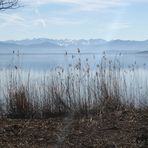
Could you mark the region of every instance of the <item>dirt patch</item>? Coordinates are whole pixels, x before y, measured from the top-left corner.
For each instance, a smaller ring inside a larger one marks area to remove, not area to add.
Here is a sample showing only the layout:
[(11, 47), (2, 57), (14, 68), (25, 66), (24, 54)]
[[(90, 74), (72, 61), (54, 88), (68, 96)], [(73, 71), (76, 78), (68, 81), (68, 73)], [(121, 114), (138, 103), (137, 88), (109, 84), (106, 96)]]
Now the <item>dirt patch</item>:
[(63, 147), (70, 148), (68, 147), (79, 148), (93, 147), (99, 148), (97, 147), (107, 148), (128, 147), (139, 148), (139, 147), (143, 148), (148, 147), (148, 111), (117, 111), (119, 112), (107, 113), (109, 114), (98, 115), (76, 119), (71, 116), (60, 118), (40, 119), (24, 120), (26, 119), (0, 119), (0, 147), (7, 148), (7, 147), (14, 148), (12, 147), (19, 148), (38, 148), (42, 147), (53, 148)]

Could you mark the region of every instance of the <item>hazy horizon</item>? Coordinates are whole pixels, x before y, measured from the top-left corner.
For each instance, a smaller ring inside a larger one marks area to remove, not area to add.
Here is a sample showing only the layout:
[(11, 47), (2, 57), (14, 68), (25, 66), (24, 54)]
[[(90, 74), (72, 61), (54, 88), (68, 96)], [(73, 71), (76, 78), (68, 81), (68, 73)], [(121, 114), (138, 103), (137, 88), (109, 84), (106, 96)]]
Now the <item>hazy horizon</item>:
[(86, 41), (89, 40), (103, 40), (108, 42), (113, 41), (119, 41), (117, 40), (122, 41), (138, 41), (136, 42), (148, 41), (148, 37), (147, 39), (140, 40), (128, 39), (130, 40), (126, 39), (121, 39), (119, 38), (107, 40), (102, 38), (48, 38), (40, 37), (36, 38), (38, 37), (34, 37), (32, 38), (28, 38), (16, 39), (0, 40), (0, 42), (18, 41), (29, 40), (37, 40), (39, 39), (43, 40), (41, 39), (45, 40), (43, 39), (54, 40), (64, 40), (62, 41), (66, 40), (73, 41), (86, 40)]

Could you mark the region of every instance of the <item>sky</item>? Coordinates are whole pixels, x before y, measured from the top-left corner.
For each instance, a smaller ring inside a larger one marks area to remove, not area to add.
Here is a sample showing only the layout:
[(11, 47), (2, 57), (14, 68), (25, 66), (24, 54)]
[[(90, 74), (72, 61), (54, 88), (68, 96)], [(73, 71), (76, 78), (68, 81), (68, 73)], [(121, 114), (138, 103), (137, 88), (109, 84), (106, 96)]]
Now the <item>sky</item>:
[(116, 39), (129, 40), (148, 40), (148, 0), (20, 0), (21, 8), (4, 11), (0, 11), (0, 40), (17, 40), (37, 38), (64, 39), (99, 39), (112, 40)]

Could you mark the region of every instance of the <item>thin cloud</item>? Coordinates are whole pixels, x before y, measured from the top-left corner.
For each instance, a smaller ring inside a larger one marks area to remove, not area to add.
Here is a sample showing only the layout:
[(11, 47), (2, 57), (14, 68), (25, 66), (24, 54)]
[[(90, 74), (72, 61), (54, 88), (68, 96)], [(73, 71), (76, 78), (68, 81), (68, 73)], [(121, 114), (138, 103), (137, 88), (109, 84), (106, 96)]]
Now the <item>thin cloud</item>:
[(0, 13), (0, 22), (2, 22), (1, 27), (4, 27), (8, 25), (13, 25), (11, 24), (15, 25), (14, 24), (24, 25), (25, 19), (21, 16), (19, 14), (15, 14), (14, 12), (14, 14)]
[(130, 24), (129, 23), (119, 22), (115, 22), (117, 23), (112, 23), (110, 26), (110, 30), (115, 30), (126, 29), (130, 27)]
[(32, 20), (31, 24), (34, 26), (40, 26), (38, 27), (42, 26), (44, 28), (48, 26), (49, 25), (60, 26), (79, 25), (83, 23), (82, 21), (70, 20), (65, 19), (61, 18), (54, 17), (49, 19), (47, 17), (46, 19), (44, 18), (45, 19), (41, 18)]
[(0, 19), (5, 20), (3, 21), (16, 22), (20, 22), (24, 21), (24, 18), (17, 14), (10, 14), (4, 13), (0, 13)]
[(79, 7), (79, 10), (96, 10), (118, 7), (122, 6), (126, 6), (130, 4), (137, 3), (148, 3), (148, 1), (146, 0), (23, 0), (24, 2), (29, 4), (32, 5), (44, 5), (52, 3), (65, 4), (73, 4), (75, 6)]
[(44, 29), (47, 25), (47, 24), (45, 20), (43, 19), (37, 19), (35, 20), (34, 20), (32, 24), (34, 25), (32, 26), (42, 26)]
[(127, 4), (125, 1), (121, 0), (36, 0), (28, 1), (30, 0), (25, 0), (23, 1), (34, 5), (36, 4), (37, 5), (43, 5), (53, 3), (64, 4), (62, 3), (67, 4), (74, 4), (72, 5), (78, 7), (79, 10), (94, 10), (103, 9), (116, 7), (121, 6)]

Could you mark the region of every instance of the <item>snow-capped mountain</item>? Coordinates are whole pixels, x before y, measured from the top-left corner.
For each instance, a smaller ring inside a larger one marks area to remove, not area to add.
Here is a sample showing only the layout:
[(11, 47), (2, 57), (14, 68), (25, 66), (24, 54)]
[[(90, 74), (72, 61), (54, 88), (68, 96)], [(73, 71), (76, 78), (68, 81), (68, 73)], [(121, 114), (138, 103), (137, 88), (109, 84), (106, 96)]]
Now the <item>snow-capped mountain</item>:
[(20, 49), (29, 51), (33, 49), (34, 53), (37, 49), (37, 51), (51, 50), (51, 49), (55, 51), (58, 49), (62, 49), (67, 50), (75, 49), (79, 48), (83, 50), (84, 51), (92, 51), (94, 50), (98, 52), (107, 51), (113, 52), (114, 51), (126, 51), (130, 52), (147, 51), (148, 49), (148, 40), (143, 41), (139, 41), (121, 40), (116, 40), (106, 41), (102, 39), (91, 39), (87, 40), (83, 39), (77, 40), (71, 40), (67, 39), (61, 40), (42, 38), (36, 38), (34, 39), (18, 40), (14, 41), (14, 40), (5, 41), (1, 41), (0, 44), (0, 51), (5, 51), (20, 50)]

